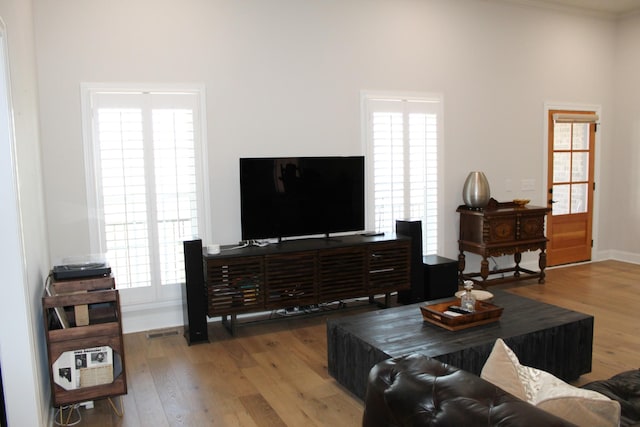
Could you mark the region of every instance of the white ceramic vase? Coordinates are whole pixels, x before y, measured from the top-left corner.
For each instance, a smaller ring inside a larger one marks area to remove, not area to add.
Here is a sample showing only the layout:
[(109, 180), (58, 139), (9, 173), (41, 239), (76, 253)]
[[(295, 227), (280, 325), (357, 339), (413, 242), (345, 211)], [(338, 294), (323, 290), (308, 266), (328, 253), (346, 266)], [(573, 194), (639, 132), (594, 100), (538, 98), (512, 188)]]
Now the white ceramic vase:
[(475, 171), (468, 174), (463, 187), (463, 200), (466, 206), (470, 207), (479, 208), (485, 207), (488, 203), (490, 199), (490, 190), (489, 183), (483, 172)]

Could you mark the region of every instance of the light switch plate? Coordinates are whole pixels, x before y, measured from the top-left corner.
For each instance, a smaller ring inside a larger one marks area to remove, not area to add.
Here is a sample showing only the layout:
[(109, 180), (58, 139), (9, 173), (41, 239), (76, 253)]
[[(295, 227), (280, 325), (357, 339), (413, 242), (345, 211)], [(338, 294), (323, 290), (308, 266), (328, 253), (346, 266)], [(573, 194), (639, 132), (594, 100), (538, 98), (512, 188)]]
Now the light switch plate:
[(534, 191), (535, 189), (535, 180), (533, 179), (522, 179), (521, 184), (521, 191)]

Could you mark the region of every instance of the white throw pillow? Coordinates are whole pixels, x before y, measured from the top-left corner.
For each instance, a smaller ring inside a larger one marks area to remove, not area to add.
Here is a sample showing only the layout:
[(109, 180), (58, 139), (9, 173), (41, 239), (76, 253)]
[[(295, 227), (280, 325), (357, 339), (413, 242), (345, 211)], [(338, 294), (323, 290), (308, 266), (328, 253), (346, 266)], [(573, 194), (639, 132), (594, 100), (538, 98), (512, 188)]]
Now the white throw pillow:
[(575, 424), (583, 426), (596, 426), (618, 427), (620, 420), (620, 404), (597, 392), (571, 386), (549, 373), (541, 370), (521, 365), (515, 353), (506, 345), (502, 339), (497, 339), (490, 355), (481, 372), (481, 377), (511, 394), (540, 408)]

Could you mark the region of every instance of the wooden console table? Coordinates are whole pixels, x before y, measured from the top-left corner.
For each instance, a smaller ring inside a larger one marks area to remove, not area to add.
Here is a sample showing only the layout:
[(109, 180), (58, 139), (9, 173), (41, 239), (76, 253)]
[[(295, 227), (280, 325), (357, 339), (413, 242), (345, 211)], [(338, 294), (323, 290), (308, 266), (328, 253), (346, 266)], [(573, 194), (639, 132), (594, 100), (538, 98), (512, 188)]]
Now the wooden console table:
[[(495, 284), (538, 277), (538, 283), (545, 283), (546, 253), (546, 245), (548, 240), (545, 236), (544, 226), (546, 214), (552, 209), (546, 207), (528, 206), (520, 207), (512, 202), (501, 203), (492, 198), (486, 208), (481, 209), (464, 206), (458, 206), (457, 211), (460, 215), (460, 229), (458, 266), (460, 283), (465, 280), (472, 280), (483, 287)], [(508, 255), (513, 253), (515, 263), (514, 267), (489, 271), (488, 257)], [(522, 252), (539, 250), (539, 271), (528, 270), (520, 266)], [(482, 256), (480, 272), (470, 273), (465, 273), (465, 252), (475, 253)], [(500, 278), (488, 279), (490, 274), (503, 274)], [(505, 276), (504, 272), (514, 274)]]

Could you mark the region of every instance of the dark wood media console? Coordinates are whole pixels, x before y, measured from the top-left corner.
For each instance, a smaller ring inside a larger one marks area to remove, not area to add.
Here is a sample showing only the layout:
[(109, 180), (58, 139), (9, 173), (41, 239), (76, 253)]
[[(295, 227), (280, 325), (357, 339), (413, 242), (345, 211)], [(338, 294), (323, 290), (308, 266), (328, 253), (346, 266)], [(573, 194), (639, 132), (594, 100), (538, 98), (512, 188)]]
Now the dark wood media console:
[[(410, 287), (410, 239), (402, 236), (372, 236), (351, 235), (326, 238), (291, 240), (262, 247), (235, 248), (231, 246), (223, 246), (220, 254), (210, 255), (205, 252), (203, 256), (205, 272), (208, 317), (222, 317), (222, 321), (234, 332), (237, 314), (239, 314), (318, 304), (354, 298), (385, 294), (387, 301), (390, 293)], [(226, 319), (231, 316), (230, 324)]]

